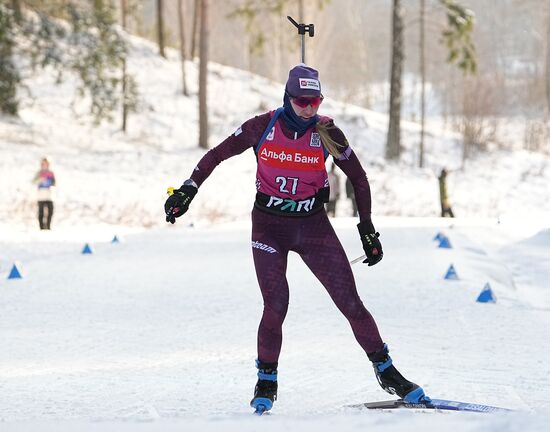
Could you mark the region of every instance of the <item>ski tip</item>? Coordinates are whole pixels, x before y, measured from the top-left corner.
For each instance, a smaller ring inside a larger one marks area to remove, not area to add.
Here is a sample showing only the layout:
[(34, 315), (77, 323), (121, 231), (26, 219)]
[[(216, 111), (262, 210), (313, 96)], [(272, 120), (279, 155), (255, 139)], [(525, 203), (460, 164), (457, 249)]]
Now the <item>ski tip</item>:
[(273, 406), (273, 401), (267, 398), (266, 398), (259, 397), (252, 400), (250, 405), (255, 409), (254, 414), (259, 415), (261, 415), (270, 410)]

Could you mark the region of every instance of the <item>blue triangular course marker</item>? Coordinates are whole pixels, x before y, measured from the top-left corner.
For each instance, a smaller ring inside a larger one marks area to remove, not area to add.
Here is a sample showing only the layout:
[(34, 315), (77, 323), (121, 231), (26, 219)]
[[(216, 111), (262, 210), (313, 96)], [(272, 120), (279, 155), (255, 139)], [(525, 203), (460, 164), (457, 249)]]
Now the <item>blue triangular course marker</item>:
[(433, 241), (441, 241), (445, 236), (440, 232), (438, 232), (436, 236), (433, 239)]
[(477, 299), (477, 302), (486, 303), (496, 303), (496, 299), (491, 288), (489, 282), (488, 284), (487, 282), (482, 291), (479, 295)]
[(21, 279), (22, 277), (22, 276), (16, 264), (13, 264), (13, 265), (7, 279)]
[(86, 243), (82, 251), (82, 254), (92, 254), (92, 250), (88, 243)]
[(111, 243), (119, 243), (120, 241), (118, 237), (116, 236), (118, 235), (114, 235), (113, 240), (112, 238)]
[(444, 279), (449, 280), (458, 280), (459, 278), (453, 265), (451, 264), (449, 267), (445, 276)]
[(452, 248), (451, 244), (449, 240), (446, 236), (443, 236), (440, 240), (440, 242), (438, 247), (441, 248), (446, 248), (450, 249)]

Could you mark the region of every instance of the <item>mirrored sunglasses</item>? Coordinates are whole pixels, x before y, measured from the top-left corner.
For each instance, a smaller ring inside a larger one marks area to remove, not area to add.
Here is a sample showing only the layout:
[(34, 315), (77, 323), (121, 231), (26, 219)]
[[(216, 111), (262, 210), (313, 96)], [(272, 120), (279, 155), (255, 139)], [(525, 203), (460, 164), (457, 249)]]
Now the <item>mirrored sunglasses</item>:
[(296, 105), (302, 108), (306, 108), (311, 104), (312, 108), (316, 108), (320, 106), (320, 105), (323, 100), (323, 95), (316, 97), (293, 97), (292, 100)]

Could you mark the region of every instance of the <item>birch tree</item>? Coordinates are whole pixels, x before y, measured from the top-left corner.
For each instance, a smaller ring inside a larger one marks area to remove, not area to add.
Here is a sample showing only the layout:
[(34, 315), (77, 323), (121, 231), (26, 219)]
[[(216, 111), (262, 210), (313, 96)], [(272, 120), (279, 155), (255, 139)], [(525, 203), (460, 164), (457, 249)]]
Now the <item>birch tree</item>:
[(201, 0), (194, 0), (193, 21), (192, 27), (191, 42), (191, 47), (190, 51), (191, 59), (193, 59), (196, 57), (197, 49), (197, 36), (199, 29), (199, 23), (201, 7)]
[(200, 47), (199, 52), (200, 56), (199, 69), (199, 147), (204, 148), (208, 148), (208, 112), (207, 97), (208, 51), (208, 41), (209, 27), (208, 14), (209, 0), (201, 0), (200, 17)]
[(186, 26), (185, 25), (185, 9), (184, 0), (178, 0), (178, 16), (179, 38), (179, 45), (181, 62), (182, 84), (182, 91), (183, 95), (188, 96), (189, 94), (187, 86), (186, 73), (186, 69), (185, 65), (187, 58), (186, 42), (185, 33)]
[(547, 107), (549, 118), (550, 116), (550, 8), (548, 8), (546, 22), (546, 49), (545, 74), (546, 96)]
[(14, 37), (14, 22), (15, 18), (11, 11), (0, 3), (0, 113), (16, 116), (18, 109), (17, 88), (20, 82), (20, 76), (12, 57), (15, 44)]
[(395, 160), (399, 159), (401, 151), (400, 132), (402, 85), (402, 78), (404, 58), (403, 43), (403, 26), (402, 7), (401, 0), (393, 0), (392, 17), (392, 48), (390, 86), (390, 96), (389, 119), (386, 149), (385, 155), (387, 160)]
[[(127, 65), (126, 56), (122, 60), (122, 124), (121, 128), (123, 132), (127, 131), (128, 105), (126, 96), (127, 90)], [(123, 30), (127, 31), (127, 19), (128, 7), (127, 0), (121, 0), (120, 4), (121, 12), (121, 25)]]
[(165, 50), (164, 29), (164, 19), (163, 15), (164, 7), (164, 0), (156, 0), (157, 12), (157, 40), (159, 49), (159, 53), (162, 57), (166, 58)]

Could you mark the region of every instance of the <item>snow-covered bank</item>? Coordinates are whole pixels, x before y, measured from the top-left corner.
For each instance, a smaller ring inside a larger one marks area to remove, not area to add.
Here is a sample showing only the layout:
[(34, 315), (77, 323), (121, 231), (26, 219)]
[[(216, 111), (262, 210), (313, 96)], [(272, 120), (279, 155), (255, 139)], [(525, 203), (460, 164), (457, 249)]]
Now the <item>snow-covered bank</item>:
[[(23, 223), (31, 229), (35, 226), (35, 186), (30, 183), (42, 156), (49, 155), (59, 184), (53, 226), (103, 223), (139, 227), (163, 226), (162, 207), (167, 186), (178, 186), (188, 176), (204, 152), (197, 148), (197, 128), (196, 63), (186, 64), (192, 96), (184, 97), (180, 90), (178, 53), (170, 51), (168, 60), (158, 57), (154, 45), (133, 37), (129, 68), (136, 76), (143, 99), (142, 111), (130, 117), (128, 135), (121, 134), (118, 122), (93, 128), (90, 118), (79, 103), (73, 104), (75, 82), (68, 77), (63, 85), (55, 86), (55, 74), (46, 72), (24, 79), (30, 95), (22, 93), (20, 120), (0, 118), (0, 221), (6, 223)], [(550, 181), (550, 157), (526, 152), (496, 151), (468, 162), (464, 170), (457, 170), (461, 165), (460, 137), (443, 129), (441, 122), (432, 123), (426, 137), (426, 169), (415, 169), (420, 125), (403, 121), (402, 130), (404, 151), (401, 163), (388, 165), (383, 159), (388, 116), (331, 100), (330, 89), (326, 89), (321, 113), (332, 116), (343, 130), (365, 166), (373, 191), (375, 215), (416, 216), (435, 216), (439, 214), (439, 195), (436, 175), (443, 166), (450, 168), (449, 191), (455, 213), (462, 217), (503, 217), (519, 215), (539, 220), (550, 220), (550, 202), (547, 198)], [(251, 116), (278, 107), (282, 103), (283, 85), (246, 72), (211, 63), (209, 78), (210, 117), (210, 144), (216, 145)], [(249, 212), (254, 194), (255, 159), (251, 151), (221, 164), (202, 187), (189, 213), (190, 221), (215, 221), (242, 220)], [(343, 201), (338, 211), (341, 216), (349, 214), (347, 204)]]

